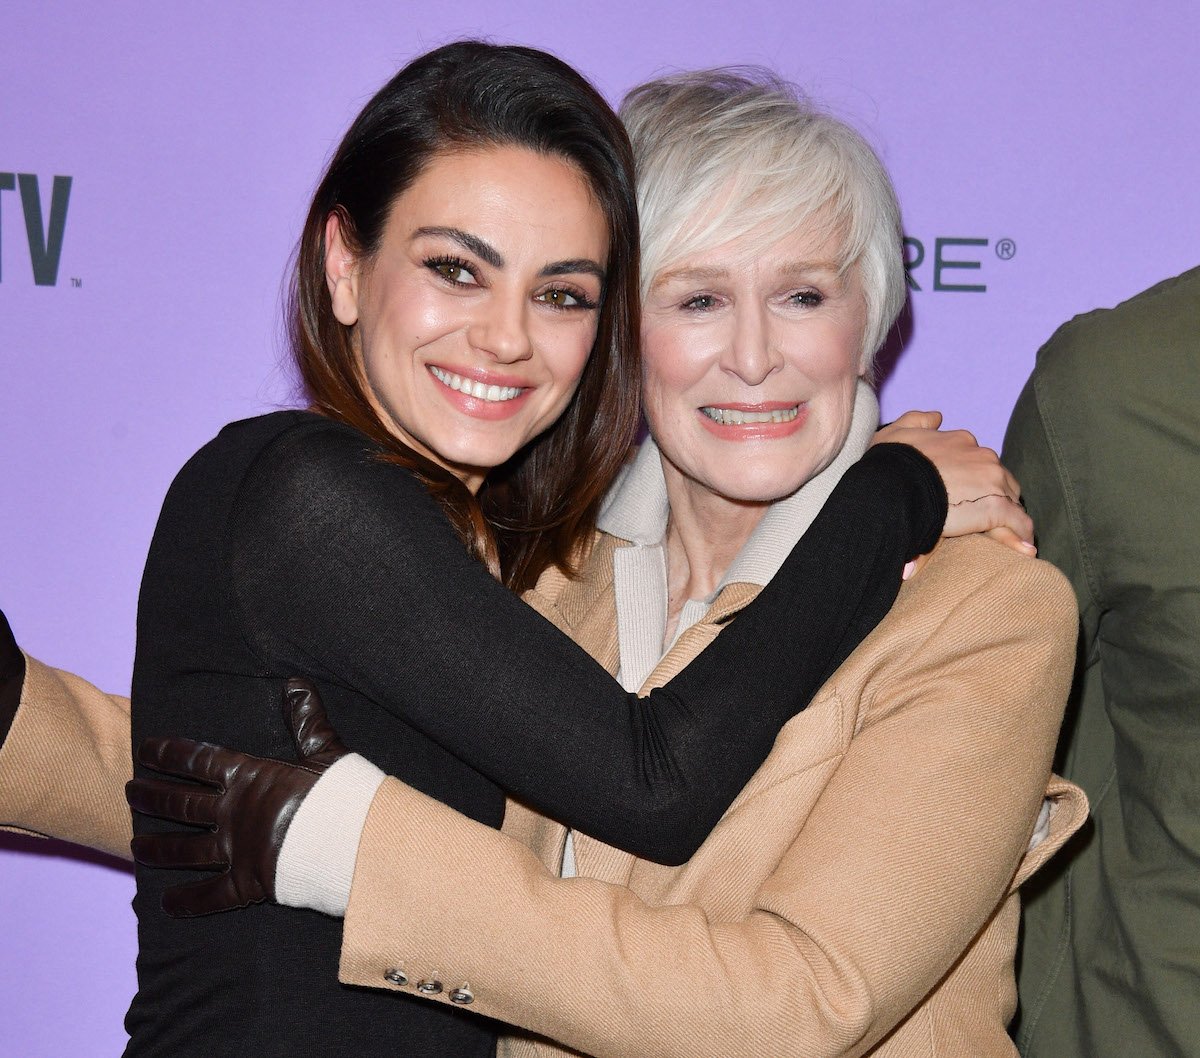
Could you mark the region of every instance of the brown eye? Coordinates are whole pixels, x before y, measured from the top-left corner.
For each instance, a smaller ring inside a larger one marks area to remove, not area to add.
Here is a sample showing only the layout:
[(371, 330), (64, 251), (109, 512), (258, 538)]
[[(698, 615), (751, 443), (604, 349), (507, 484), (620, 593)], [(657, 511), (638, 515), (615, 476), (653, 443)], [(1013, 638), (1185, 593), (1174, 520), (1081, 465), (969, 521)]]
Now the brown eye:
[(479, 282), (471, 268), (467, 262), (454, 257), (437, 257), (426, 259), (422, 264), (452, 286), (478, 286)]
[(564, 288), (553, 288), (543, 291), (536, 296), (538, 300), (554, 308), (562, 309), (591, 308), (595, 307), (593, 302), (586, 295)]

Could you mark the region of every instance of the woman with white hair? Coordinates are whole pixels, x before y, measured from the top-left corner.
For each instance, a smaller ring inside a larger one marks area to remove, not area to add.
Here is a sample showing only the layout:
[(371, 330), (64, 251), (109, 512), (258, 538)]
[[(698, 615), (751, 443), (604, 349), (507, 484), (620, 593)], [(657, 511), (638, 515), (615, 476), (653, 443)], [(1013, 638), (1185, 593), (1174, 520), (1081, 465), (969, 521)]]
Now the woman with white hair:
[[(341, 980), (463, 1006), (550, 1038), (507, 1040), (510, 1054), (565, 1054), (558, 1044), (596, 1056), (1013, 1054), (1004, 1028), (1013, 1011), (1012, 959), (1017, 921), (1016, 889), (1084, 820), (1082, 793), (1050, 775), (1050, 762), (1072, 667), (1075, 621), (1071, 591), (1055, 569), (979, 538), (943, 541), (879, 626), (781, 733), (770, 756), (694, 857), (676, 868), (644, 862), (512, 806), (505, 837), (382, 775), (371, 786), (360, 840), (345, 842), (344, 823), (364, 796), (324, 767), (344, 754), (310, 690), (295, 685), (290, 715), (305, 764), (255, 761), (227, 751), (166, 739), (149, 750), (161, 770), (223, 787), (218, 815), (233, 878), (248, 877), (277, 815), (260, 807), (265, 789), (284, 789), (301, 803), (273, 870), (279, 901), (345, 915)], [(643, 338), (645, 410), (652, 434), (606, 501), (598, 538), (578, 580), (548, 575), (538, 587), (544, 607), (632, 690), (648, 691), (684, 668), (767, 582), (876, 429), (877, 405), (867, 382), (875, 354), (904, 300), (897, 205), (886, 173), (864, 140), (769, 76), (720, 71), (665, 78), (633, 90), (622, 110), (637, 156), (645, 267)], [(181, 789), (135, 780), (129, 795), (135, 810), (186, 820)], [(134, 855), (161, 866), (204, 866), (174, 837), (139, 839)]]

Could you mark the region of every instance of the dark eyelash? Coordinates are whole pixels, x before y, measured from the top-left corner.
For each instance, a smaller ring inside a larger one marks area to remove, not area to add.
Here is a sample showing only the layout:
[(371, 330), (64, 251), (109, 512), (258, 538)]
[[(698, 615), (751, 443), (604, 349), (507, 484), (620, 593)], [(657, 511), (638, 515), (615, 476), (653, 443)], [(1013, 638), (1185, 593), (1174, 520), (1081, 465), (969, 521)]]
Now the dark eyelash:
[(561, 286), (559, 287), (553, 287), (542, 293), (549, 293), (555, 291), (562, 291), (575, 299), (577, 303), (575, 306), (553, 306), (565, 310), (573, 308), (587, 310), (591, 310), (597, 308), (598, 303), (581, 290), (568, 287)]
[[(423, 265), (433, 271), (440, 266), (450, 266), (459, 268), (477, 279), (472, 265), (462, 258), (454, 255), (438, 255), (423, 260)], [(469, 285), (460, 283), (447, 277), (441, 277), (448, 282)]]

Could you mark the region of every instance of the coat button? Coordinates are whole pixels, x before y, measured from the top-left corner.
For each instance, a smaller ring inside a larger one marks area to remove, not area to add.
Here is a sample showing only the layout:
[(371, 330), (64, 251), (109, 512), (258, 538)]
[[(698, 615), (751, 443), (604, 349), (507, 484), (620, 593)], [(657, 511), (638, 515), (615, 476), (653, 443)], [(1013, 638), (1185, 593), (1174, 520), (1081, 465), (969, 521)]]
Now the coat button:
[(468, 985), (465, 984), (459, 988), (453, 990), (448, 994), (451, 1002), (462, 1005), (468, 1005), (473, 1002), (474, 996)]
[(443, 989), (442, 982), (434, 978), (421, 980), (416, 986), (418, 991), (424, 994), (433, 995), (441, 993)]
[(396, 968), (392, 968), (385, 971), (384, 978), (389, 982), (396, 985), (402, 986), (408, 983), (408, 978), (402, 969)]

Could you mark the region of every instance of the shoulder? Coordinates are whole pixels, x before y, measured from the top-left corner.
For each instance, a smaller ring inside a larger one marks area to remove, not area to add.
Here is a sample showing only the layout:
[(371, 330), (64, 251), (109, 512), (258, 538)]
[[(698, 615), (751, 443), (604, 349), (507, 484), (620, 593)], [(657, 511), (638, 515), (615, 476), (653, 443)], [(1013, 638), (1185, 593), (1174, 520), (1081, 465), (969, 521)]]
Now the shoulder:
[[(1200, 321), (1200, 267), (1161, 282), (1115, 306), (1097, 309), (1077, 316), (1061, 326), (1039, 351), (1033, 377), (1040, 397), (1058, 391), (1080, 392), (1082, 386), (1120, 381), (1127, 372), (1131, 381), (1154, 373), (1170, 373), (1177, 369), (1165, 362), (1181, 356), (1194, 368), (1200, 363), (1200, 343), (1196, 336)], [(1155, 371), (1148, 373), (1146, 355), (1153, 350)]]
[(269, 449), (277, 439), (316, 416), (298, 410), (276, 412), (236, 421), (223, 427), (218, 434), (199, 448), (187, 461), (174, 478), (167, 497), (167, 505), (182, 498), (209, 497), (223, 496), (236, 487), (264, 450)]
[[(1066, 578), (1050, 563), (1021, 556), (983, 536), (941, 541), (924, 568), (905, 585), (891, 611), (840, 671), (841, 694), (861, 700), (858, 728), (912, 709), (939, 719), (972, 715), (981, 702), (1008, 702), (1003, 712), (1017, 724), (1038, 724), (1047, 731), (1059, 723), (1074, 662), (1079, 626), (1074, 592)], [(977, 719), (989, 724), (987, 709)]]
[(1019, 555), (982, 535), (942, 540), (921, 572), (905, 584), (898, 601), (922, 609), (935, 618), (973, 612), (990, 616), (989, 623), (1000, 625), (1017, 620), (1035, 633), (1052, 632), (1074, 636), (1078, 606), (1069, 580), (1051, 563)]
[(984, 654), (996, 648), (1006, 652), (1016, 643), (1028, 651), (1031, 666), (1039, 659), (1073, 655), (1078, 625), (1078, 611), (1073, 589), (1061, 572), (1048, 562), (1021, 556), (981, 535), (941, 541), (922, 570), (904, 585), (891, 611), (863, 645), (861, 675), (888, 680), (898, 672), (926, 671), (947, 659)]
[(215, 437), (200, 448), (188, 462), (187, 467), (206, 467), (235, 464), (248, 465), (286, 451), (304, 447), (304, 439), (308, 440), (308, 447), (313, 450), (329, 444), (328, 439), (344, 434), (359, 437), (368, 444), (368, 440), (349, 428), (313, 413), (297, 409), (279, 411), (232, 422), (223, 427)]
[(278, 468), (289, 466), (317, 470), (366, 462), (381, 450), (373, 441), (355, 429), (321, 415), (305, 411), (288, 411), (231, 424), (223, 430), (218, 440), (228, 435), (232, 442), (254, 450), (257, 463)]
[[(380, 458), (383, 451), (377, 443), (352, 427), (320, 415), (307, 412), (292, 412), (281, 417), (274, 430), (257, 432), (253, 440), (256, 450), (247, 480), (252, 486), (277, 495), (291, 493), (311, 499), (330, 489), (347, 496), (363, 489), (410, 489), (425, 495), (425, 490), (408, 470)], [(245, 425), (238, 423), (226, 430), (236, 430)]]
[(428, 521), (438, 518), (438, 508), (428, 492), (409, 470), (380, 458), (382, 449), (363, 433), (341, 423), (309, 412), (291, 412), (230, 425), (219, 437), (239, 446), (245, 455), (245, 469), (234, 502), (234, 526), (258, 533), (285, 524), (289, 538), (336, 531), (339, 535), (400, 517), (409, 525), (413, 519)]

